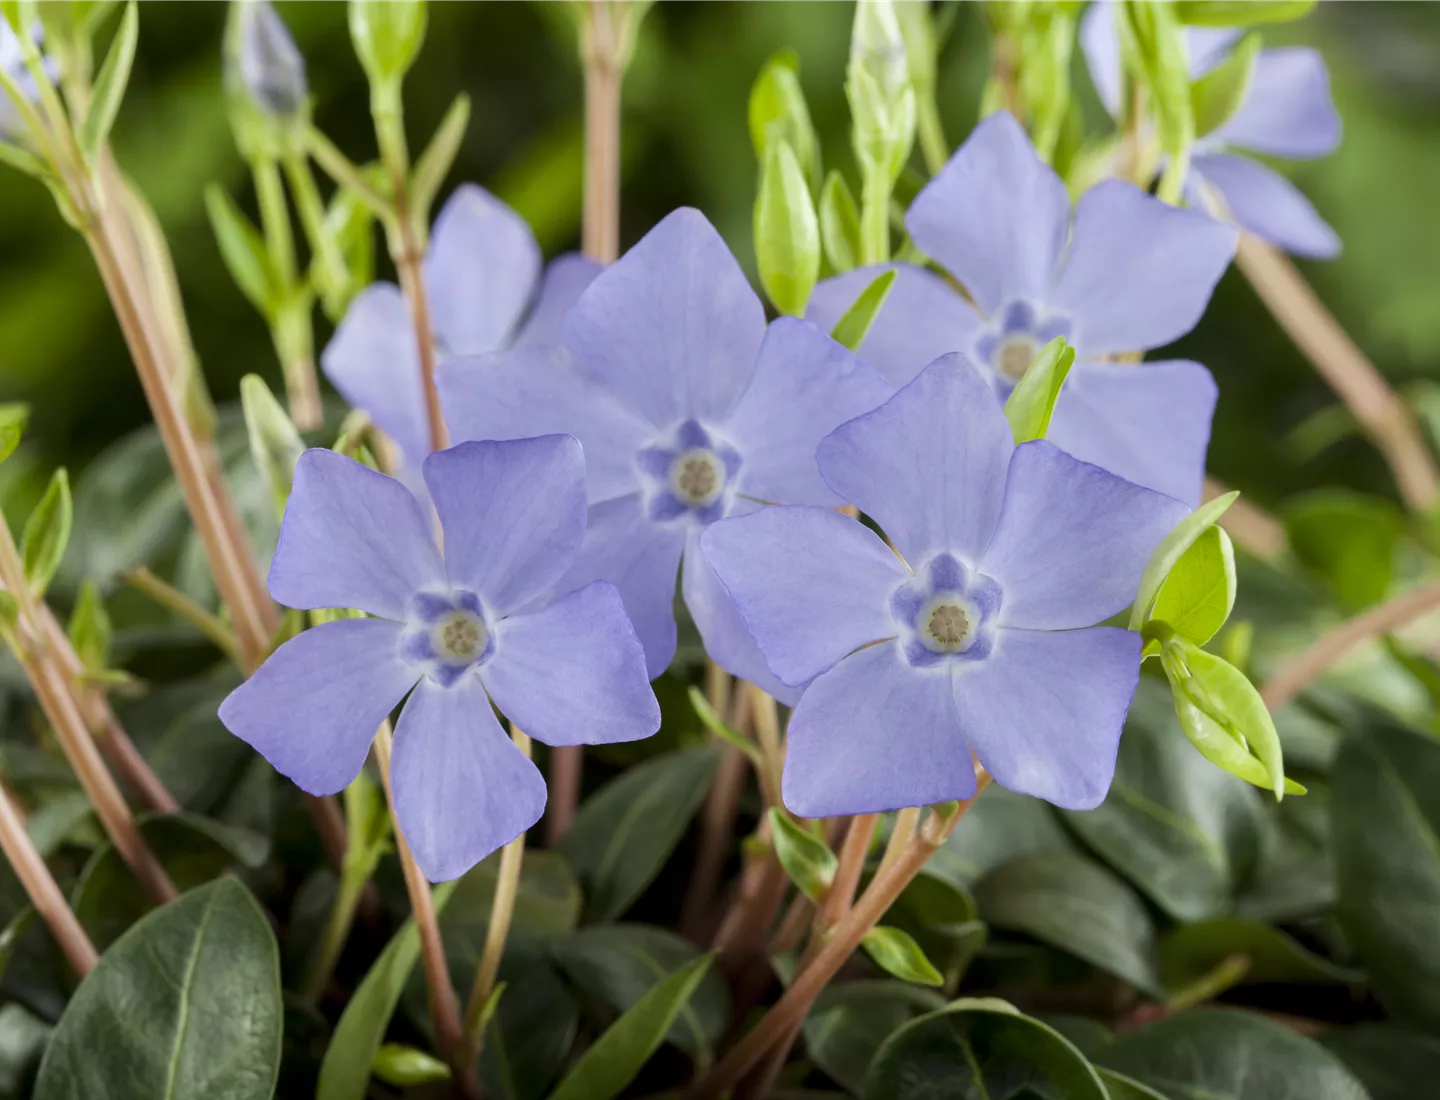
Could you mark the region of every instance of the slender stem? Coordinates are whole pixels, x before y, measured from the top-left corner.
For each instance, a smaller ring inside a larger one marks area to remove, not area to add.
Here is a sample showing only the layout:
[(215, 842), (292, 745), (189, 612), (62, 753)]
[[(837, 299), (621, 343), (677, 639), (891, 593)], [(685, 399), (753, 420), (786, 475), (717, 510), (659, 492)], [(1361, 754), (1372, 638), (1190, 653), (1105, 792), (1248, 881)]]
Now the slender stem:
[(1428, 512), (1440, 498), (1440, 471), (1410, 410), (1332, 315), (1292, 263), (1273, 247), (1252, 237), (1242, 235), (1236, 262), (1274, 317), (1335, 392), (1350, 407), (1360, 425), (1384, 455), (1395, 476), (1402, 497), (1410, 509)]
[(425, 396), (431, 450), (443, 450), (448, 442), (445, 420), (435, 380), (436, 352), (428, 301), (421, 270), (424, 253), (402, 196), (396, 203), (397, 226), (391, 236), (392, 254), (402, 290), (408, 304), (415, 335), (419, 362)]
[(284, 298), (272, 323), (273, 338), (284, 374), (291, 418), (302, 431), (319, 428), (323, 420), (318, 383), (313, 356), (313, 339), (310, 329), (311, 294), (297, 282), (294, 240), (278, 160), (264, 156), (252, 163), (252, 171), (269, 258), (284, 289)]
[(765, 808), (782, 807), (782, 780), (785, 751), (780, 728), (776, 701), (763, 690), (745, 681), (741, 686), (749, 699), (749, 707), (761, 752), (762, 765), (757, 776), (764, 798)]
[[(687, 1094), (689, 1100), (710, 1100), (736, 1084), (776, 1044), (791, 1034), (792, 1028), (803, 1021), (815, 999), (941, 844), (973, 803), (974, 797), (961, 804), (957, 813), (932, 829), (928, 821), (912, 838), (891, 866), (873, 879), (853, 908), (836, 924), (809, 965), (802, 968), (781, 998), (738, 1044)], [(989, 783), (988, 773), (977, 771), (977, 795)]]
[(1248, 954), (1236, 953), (1225, 957), (1211, 970), (1172, 995), (1166, 1008), (1167, 1015), (1196, 1007), (1214, 999), (1241, 982), (1252, 967), (1252, 959)]
[(448, 968), (430, 885), (415, 861), (395, 814), (390, 765), (393, 737), (388, 719), (378, 729), (374, 743), (375, 754), (391, 811), (396, 850), (399, 857), (415, 923), (419, 936), (423, 968), (427, 985), (429, 1010), (438, 1050), (451, 1066), (457, 1086), (463, 1095), (472, 1098), (481, 1096), (473, 1066), (463, 1060), (463, 1033), (458, 999)]
[(319, 280), (328, 307), (338, 304), (334, 299), (343, 293), (349, 279), (344, 257), (334, 235), (325, 227), (326, 213), (308, 158), (298, 153), (286, 155), (283, 163), (286, 175), (305, 235), (318, 266)]
[(921, 814), (921, 808), (912, 807), (900, 810), (896, 816), (893, 829), (882, 858), (878, 873), (882, 873), (892, 865), (912, 838), (919, 823)]
[(1363, 642), (1398, 629), (1440, 606), (1440, 581), (1435, 581), (1412, 589), (1343, 623), (1319, 637), (1310, 647), (1284, 665), (1266, 681), (1260, 695), (1271, 711), (1276, 711), (1295, 698), (1303, 689)]
[(935, 96), (935, 91), (932, 87), (924, 90), (917, 88), (916, 93), (918, 139), (927, 169), (932, 176), (937, 175), (949, 158), (949, 145), (944, 133)]
[[(1238, 544), (1257, 557), (1269, 561), (1277, 560), (1286, 550), (1287, 538), (1283, 523), (1275, 516), (1242, 497), (1235, 500), (1218, 522)], [(1207, 474), (1202, 498), (1207, 502), (1229, 492), (1230, 488)]]
[(24, 823), (7, 790), (0, 784), (0, 846), (35, 909), (44, 921), (78, 977), (84, 978), (99, 960), (97, 952), (30, 838)]
[[(701, 945), (709, 932), (714, 932), (713, 911), (725, 862), (730, 852), (739, 803), (745, 785), (746, 755), (735, 746), (725, 746), (700, 817), (698, 848), (682, 908), (679, 926), (681, 934)], [(725, 715), (724, 703), (732, 696), (729, 675), (720, 670), (721, 676), (709, 678), (707, 695), (713, 710), (718, 700), (721, 707), (716, 713)], [(729, 716), (730, 725), (743, 735), (749, 727), (753, 710), (745, 704), (748, 698), (742, 693), (734, 693), (734, 705)]]
[[(464, 1025), (464, 1047), (466, 1063), (473, 1063), (480, 1055), (484, 1041), (485, 1011), (495, 987), (518, 896), (525, 846), (525, 833), (503, 847), (484, 946), (466, 1009)], [(511, 723), (511, 736), (516, 746), (529, 758), (531, 752), (531, 739)]]
[(207, 611), (187, 595), (154, 574), (146, 566), (139, 566), (123, 574), (123, 580), (128, 584), (197, 629), (224, 653), (237, 663), (242, 663), (238, 642), (233, 631), (217, 616)]
[(603, 263), (614, 262), (619, 252), (620, 181), (619, 169), (622, 69), (619, 32), (610, 0), (589, 0), (580, 43), (585, 83), (585, 111), (583, 247), (586, 254)]
[(889, 203), (891, 191), (891, 185), (888, 179), (880, 170), (873, 168), (866, 171), (862, 185), (861, 208), (861, 264), (882, 263), (890, 259)]

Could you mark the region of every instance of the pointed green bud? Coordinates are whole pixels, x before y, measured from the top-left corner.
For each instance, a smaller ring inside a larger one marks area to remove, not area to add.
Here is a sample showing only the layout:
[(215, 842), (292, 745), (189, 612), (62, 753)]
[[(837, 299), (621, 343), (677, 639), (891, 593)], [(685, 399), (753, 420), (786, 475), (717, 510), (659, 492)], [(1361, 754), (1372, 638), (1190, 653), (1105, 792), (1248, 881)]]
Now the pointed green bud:
[(349, 28), (356, 52), (371, 82), (377, 85), (397, 84), (412, 65), (424, 39), (426, 28), (426, 5), (424, 0), (349, 0)]
[(67, 636), (84, 669), (90, 672), (99, 672), (108, 668), (113, 638), (113, 627), (103, 600), (94, 581), (86, 577), (67, 626)]
[(748, 104), (748, 119), (751, 138), (756, 157), (763, 169), (768, 149), (776, 143), (789, 143), (811, 189), (819, 187), (821, 166), (819, 144), (799, 80), (798, 57), (793, 50), (784, 49), (771, 56), (762, 68), (752, 87)]
[(417, 1048), (397, 1043), (384, 1043), (376, 1051), (373, 1061), (373, 1074), (388, 1084), (402, 1088), (451, 1079), (451, 1071), (448, 1065), (431, 1055)]
[(268, 116), (289, 121), (305, 113), (309, 94), (304, 60), (287, 28), (267, 0), (235, 0), (237, 31), (233, 42), (227, 41), (226, 64), (234, 67), (235, 76), (252, 102)]
[(71, 497), (67, 471), (63, 467), (56, 470), (45, 493), (27, 520), (23, 531), (20, 549), (26, 578), (35, 597), (41, 597), (58, 569), (69, 539), (73, 517)]
[(304, 450), (304, 444), (294, 423), (260, 377), (252, 374), (241, 380), (241, 399), (253, 461), (270, 491), (277, 515), (282, 517), (292, 488), (295, 466)]
[(856, 4), (846, 85), (846, 91), (852, 113), (854, 150), (863, 167), (892, 183), (908, 158), (916, 127), (916, 98), (910, 79), (906, 46), (891, 0), (864, 0)]
[(754, 240), (760, 280), (769, 298), (779, 312), (801, 317), (819, 276), (821, 247), (818, 218), (803, 171), (793, 149), (786, 141), (771, 142), (766, 152), (754, 214)]
[(822, 189), (819, 215), (822, 239), (826, 256), (834, 270), (842, 273), (859, 266), (862, 248), (860, 216), (857, 203), (844, 178), (838, 171), (831, 170)]
[(838, 859), (823, 840), (798, 824), (783, 811), (772, 807), (768, 812), (777, 858), (791, 880), (802, 893), (816, 901), (824, 897), (834, 880), (838, 867)]

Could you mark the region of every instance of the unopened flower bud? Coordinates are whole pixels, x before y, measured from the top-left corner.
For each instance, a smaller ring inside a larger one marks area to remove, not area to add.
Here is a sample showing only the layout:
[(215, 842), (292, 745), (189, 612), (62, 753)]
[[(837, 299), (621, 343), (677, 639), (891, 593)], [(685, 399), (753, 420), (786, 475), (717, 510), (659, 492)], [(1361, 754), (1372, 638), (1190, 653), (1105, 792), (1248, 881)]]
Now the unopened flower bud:
[(308, 92), (304, 60), (285, 25), (267, 0), (246, 0), (239, 5), (238, 24), (233, 61), (245, 92), (267, 114), (282, 119), (289, 119), (301, 111), (306, 103)]

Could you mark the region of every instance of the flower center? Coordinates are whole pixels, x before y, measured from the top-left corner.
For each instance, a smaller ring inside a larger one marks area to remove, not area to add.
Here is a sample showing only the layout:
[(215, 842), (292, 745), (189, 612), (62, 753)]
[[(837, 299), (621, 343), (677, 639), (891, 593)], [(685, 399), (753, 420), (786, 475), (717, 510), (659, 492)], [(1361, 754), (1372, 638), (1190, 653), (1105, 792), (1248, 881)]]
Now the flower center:
[(678, 454), (671, 464), (668, 480), (672, 491), (677, 498), (692, 507), (703, 507), (713, 503), (719, 496), (724, 486), (725, 472), (719, 457), (711, 450), (704, 448), (697, 448)]
[(493, 640), (484, 618), (480, 600), (474, 593), (457, 589), (443, 592), (434, 591), (417, 594), (410, 602), (407, 626), (400, 643), (400, 655), (441, 686), (449, 687), (456, 683), (472, 669), (488, 659), (493, 649)]
[(939, 668), (985, 660), (993, 648), (1002, 593), (996, 581), (978, 572), (951, 553), (940, 552), (918, 569), (915, 575), (892, 593), (890, 609), (906, 659), (915, 668)]
[(995, 352), (992, 362), (993, 367), (1003, 377), (1018, 384), (1035, 360), (1038, 349), (1036, 342), (1027, 336), (1017, 334), (1008, 337), (1000, 343)]
[(931, 640), (939, 646), (947, 650), (953, 650), (959, 647), (969, 635), (969, 620), (964, 608), (956, 604), (945, 603), (937, 606), (932, 610), (926, 630)]
[(488, 632), (479, 617), (465, 610), (456, 610), (443, 617), (432, 629), (432, 643), (439, 658), (449, 663), (473, 663), (484, 650), (488, 642)]

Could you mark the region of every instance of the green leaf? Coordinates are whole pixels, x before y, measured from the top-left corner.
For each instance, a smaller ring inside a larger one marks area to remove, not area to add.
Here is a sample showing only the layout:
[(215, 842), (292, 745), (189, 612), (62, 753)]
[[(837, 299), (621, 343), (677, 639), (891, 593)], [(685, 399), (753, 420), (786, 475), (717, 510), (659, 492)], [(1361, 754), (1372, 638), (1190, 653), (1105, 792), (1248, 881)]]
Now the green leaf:
[(91, 671), (99, 671), (108, 667), (113, 637), (113, 627), (97, 585), (87, 577), (82, 584), (67, 627), (67, 636), (83, 667)]
[(906, 931), (890, 926), (876, 925), (865, 936), (862, 945), (873, 961), (889, 974), (901, 980), (921, 985), (938, 987), (944, 984), (944, 978), (927, 957), (916, 941)]
[(656, 985), (604, 1032), (573, 1066), (550, 1096), (549, 1100), (608, 1100), (619, 1095), (634, 1078), (668, 1034), (677, 1016), (701, 983), (714, 957), (713, 953), (700, 956), (676, 970)]
[(62, 467), (55, 471), (45, 493), (28, 518), (22, 533), (21, 551), (26, 579), (37, 598), (42, 595), (58, 569), (70, 537), (73, 518), (73, 511), (67, 471)]
[(1203, 137), (1217, 130), (1234, 116), (1249, 93), (1261, 44), (1261, 37), (1254, 32), (1245, 36), (1224, 61), (1192, 83), (1191, 94), (1197, 137)]
[(976, 904), (965, 887), (927, 866), (912, 880), (886, 914), (886, 921), (910, 935), (942, 974), (948, 988), (955, 988), (973, 960), (988, 940), (988, 927), (977, 919)]
[(958, 824), (944, 845), (932, 855), (925, 868), (925, 873), (941, 877), (967, 891), (990, 871), (1022, 855), (1040, 852), (1074, 852), (1075, 844), (1049, 805), (1041, 800), (1009, 791), (997, 784), (990, 784)]
[(587, 920), (606, 921), (620, 917), (648, 886), (673, 851), (705, 796), (722, 751), (716, 746), (672, 751), (626, 771), (603, 786), (582, 805), (576, 820), (559, 847), (587, 888)]
[(396, 1043), (385, 1043), (376, 1051), (372, 1068), (375, 1076), (386, 1083), (400, 1087), (414, 1086), (450, 1079), (452, 1075), (448, 1064), (417, 1048)]
[(1128, 626), (1132, 630), (1140, 630), (1148, 619), (1164, 581), (1183, 556), (1206, 529), (1214, 524), (1239, 495), (1238, 491), (1232, 491), (1202, 505), (1178, 524), (1160, 543), (1153, 552), (1140, 579)]
[(857, 203), (844, 178), (838, 171), (832, 170), (826, 178), (821, 194), (819, 210), (819, 220), (825, 255), (834, 269), (840, 274), (858, 267), (862, 253), (860, 216)]
[(36, 910), (30, 906), (26, 906), (13, 916), (0, 933), (0, 977), (3, 977), (17, 946), (38, 917)]
[(941, 1009), (945, 1002), (939, 993), (910, 984), (886, 980), (868, 980), (831, 984), (820, 994), (805, 1021), (804, 1036), (809, 1056), (825, 1073), (853, 1094), (860, 1094), (866, 1071), (882, 1043), (896, 1030), (919, 1014)]
[(893, 268), (883, 272), (870, 283), (835, 325), (831, 333), (831, 337), (851, 351), (858, 351), (879, 311), (883, 305), (898, 273)]
[(1282, 509), (1288, 544), (1295, 555), (1322, 582), (1348, 610), (1358, 610), (1384, 600), (1395, 577), (1396, 559), (1404, 529), (1404, 519), (1398, 507), (1389, 501), (1345, 490), (1332, 488), (1313, 491), (1288, 501)]
[(1021, 1095), (1014, 1090), (1023, 1081), (1029, 1093), (1075, 1100), (1110, 1100), (1096, 1072), (1074, 1046), (1046, 1023), (1020, 1014), (1006, 1002), (988, 998), (963, 999), (900, 1027), (882, 1044), (864, 1079), (862, 1100), (968, 1100)]
[(1006, 400), (1005, 411), (1017, 444), (1044, 438), (1063, 384), (1074, 361), (1075, 352), (1062, 337), (1056, 337), (1039, 352)]
[(1274, 791), (1278, 800), (1285, 793), (1305, 793), (1303, 788), (1284, 777), (1282, 748), (1274, 722), (1260, 694), (1244, 674), (1219, 657), (1176, 638), (1166, 642), (1160, 658), (1171, 686), (1176, 713), (1187, 736), (1206, 758), (1219, 767), (1259, 787)]
[(752, 86), (748, 103), (748, 121), (752, 145), (757, 159), (763, 166), (771, 149), (780, 143), (791, 146), (808, 189), (818, 188), (820, 180), (820, 148), (798, 77), (799, 56), (792, 49), (781, 49), (766, 61)]
[(1262, 836), (1261, 857), (1236, 905), (1237, 915), (1272, 923), (1293, 923), (1328, 913), (1337, 895), (1335, 871), (1330, 842), (1330, 794), (1327, 782), (1312, 780), (1305, 799), (1286, 799), (1279, 804), (1266, 800), (1265, 823)]
[(1264, 1018), (1240, 1011), (1198, 1010), (1174, 1016), (1121, 1036), (1096, 1054), (1096, 1061), (1157, 1090), (1170, 1100), (1274, 1100), (1285, 1096), (1313, 1100), (1367, 1100), (1364, 1089), (1340, 1063), (1317, 1043)]
[(1415, 1100), (1415, 1082), (1440, 1081), (1440, 1038), (1415, 1033), (1387, 1024), (1366, 1023), (1327, 1033), (1321, 1040), (1322, 1044), (1341, 1059), (1367, 1090), (1371, 1100)]
[(298, 430), (284, 408), (259, 376), (252, 374), (241, 379), (240, 392), (252, 460), (270, 492), (277, 516), (283, 516), (293, 483), (295, 466), (305, 448)]
[(1102, 1067), (1095, 1067), (1098, 1075), (1105, 1086), (1109, 1100), (1169, 1100), (1165, 1096), (1132, 1078)]
[(1164, 622), (1177, 633), (1196, 645), (1205, 645), (1226, 622), (1233, 607), (1237, 587), (1232, 543), (1227, 533), (1216, 525), (1204, 531), (1180, 559), (1162, 584), (1151, 614), (1151, 619)]
[(80, 986), (55, 1031), (44, 1058), (35, 1091), (36, 1100), (84, 1100), (101, 1096), (111, 1100), (269, 1100), (275, 1088), (281, 1052), (282, 1014), (278, 951), (266, 918), (248, 891), (236, 879), (224, 878), (193, 891), (143, 919), (114, 944)]
[(212, 229), (227, 269), (235, 283), (257, 310), (268, 319), (275, 315), (281, 294), (280, 282), (272, 267), (265, 241), (259, 231), (240, 210), (219, 184), (209, 184), (205, 190), (205, 203)]
[(1332, 773), (1331, 835), (1339, 889), (1337, 913), (1348, 941), (1384, 1003), (1398, 1020), (1429, 1030), (1440, 1030), (1440, 957), (1435, 950), (1440, 938), (1440, 744), (1434, 737), (1378, 721), (1346, 738)]
[[(337, 1024), (320, 1069), (315, 1100), (364, 1100), (375, 1059), (394, 1011), (420, 953), (418, 929), (411, 917), (390, 941), (357, 987)], [(437, 913), (443, 911), (456, 887), (455, 883), (447, 883), (434, 888), (433, 899)]]
[(1162, 979), (1169, 990), (1175, 991), (1198, 981), (1227, 959), (1240, 956), (1248, 961), (1242, 981), (1262, 983), (1354, 983), (1363, 980), (1360, 972), (1340, 966), (1310, 951), (1285, 933), (1261, 922), (1237, 917), (1220, 917), (1178, 927), (1161, 939), (1159, 946)]
[(412, 216), (416, 224), (424, 226), (429, 224), (431, 207), (441, 185), (451, 169), (464, 137), (470, 114), (470, 98), (463, 91), (456, 96), (428, 145), (417, 162), (412, 177), (409, 194)]
[(125, 93), (134, 60), (138, 38), (138, 4), (130, 0), (94, 85), (90, 104), (77, 136), (81, 151), (87, 163), (94, 166), (109, 136)]
[(356, 52), (371, 82), (377, 84), (397, 84), (411, 66), (424, 38), (426, 29), (426, 5), (424, 0), (349, 0), (349, 27)]
[[(569, 977), (580, 988), (621, 1013), (630, 1010), (667, 975), (696, 959), (698, 952), (689, 941), (667, 929), (637, 924), (618, 924), (586, 927), (557, 942), (550, 951)], [(730, 1000), (726, 983), (718, 971), (707, 970), (689, 1001), (681, 1008), (664, 1039), (702, 1063), (707, 1063), (729, 1024)]]
[(772, 834), (777, 857), (789, 878), (806, 896), (818, 901), (824, 896), (834, 879), (839, 861), (824, 840), (798, 824), (780, 809), (772, 807), (769, 811)]
[(703, 691), (693, 685), (688, 688), (688, 697), (693, 709), (707, 730), (723, 741), (740, 750), (757, 766), (761, 764), (762, 758), (757, 745), (724, 722), (711, 706)]
[(1309, 14), (1315, 6), (1315, 0), (1177, 0), (1175, 6), (1177, 19), (1185, 25), (1211, 27), (1237, 27), (1261, 24), (1293, 21)]
[(1166, 996), (1157, 973), (1152, 920), (1143, 903), (1128, 886), (1100, 865), (1074, 854), (1054, 852), (1023, 856), (990, 873), (977, 887), (975, 896), (982, 918), (994, 927), (1023, 932), (1121, 978), (1156, 1000)]
[(13, 454), (21, 441), (29, 419), (30, 409), (28, 405), (21, 403), (2, 403), (0, 407), (0, 462), (3, 462)]
[(1248, 880), (1259, 856), (1263, 818), (1262, 799), (1252, 787), (1209, 764), (1183, 737), (1166, 687), (1154, 677), (1142, 676), (1120, 740), (1115, 776), (1106, 799), (1093, 811), (1061, 813), (1067, 823), (1083, 842), (1175, 920), (1194, 921), (1231, 911), (1239, 887)]
[(780, 313), (802, 317), (819, 275), (820, 263), (820, 230), (814, 204), (796, 153), (786, 141), (770, 143), (765, 152), (754, 213), (753, 226), (757, 264), (762, 285), (771, 302)]

